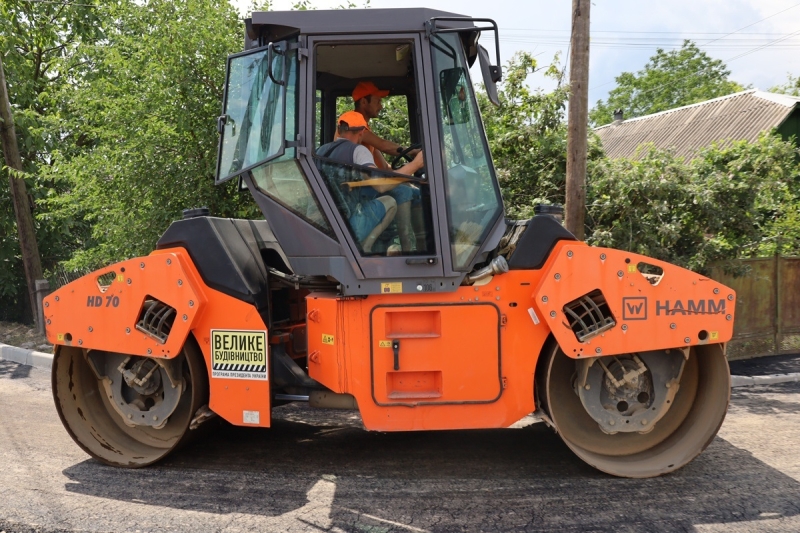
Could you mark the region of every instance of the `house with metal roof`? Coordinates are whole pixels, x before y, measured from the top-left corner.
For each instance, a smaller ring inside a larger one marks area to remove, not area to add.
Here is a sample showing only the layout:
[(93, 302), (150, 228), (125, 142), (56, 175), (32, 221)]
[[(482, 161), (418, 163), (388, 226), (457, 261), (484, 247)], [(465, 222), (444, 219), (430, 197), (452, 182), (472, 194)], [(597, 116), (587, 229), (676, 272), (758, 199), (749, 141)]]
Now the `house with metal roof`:
[(658, 149), (668, 150), (687, 160), (693, 159), (701, 149), (717, 142), (723, 146), (737, 140), (755, 141), (762, 132), (774, 130), (787, 140), (793, 137), (800, 144), (800, 98), (753, 89), (645, 116), (624, 120), (621, 113), (616, 113), (614, 122), (594, 130), (600, 138), (607, 156), (611, 158), (639, 159), (645, 151), (636, 149), (646, 143), (651, 143)]

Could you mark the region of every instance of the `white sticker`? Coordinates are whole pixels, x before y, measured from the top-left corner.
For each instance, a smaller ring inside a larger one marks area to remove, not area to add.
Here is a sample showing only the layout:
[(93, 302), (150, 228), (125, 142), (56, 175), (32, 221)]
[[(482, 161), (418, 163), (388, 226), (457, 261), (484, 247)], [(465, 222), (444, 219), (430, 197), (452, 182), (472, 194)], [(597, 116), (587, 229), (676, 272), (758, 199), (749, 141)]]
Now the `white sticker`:
[(528, 309), (528, 312), (531, 317), (534, 324), (537, 325), (539, 324), (539, 319), (533, 308), (532, 307)]
[(251, 411), (243, 410), (243, 422), (247, 424), (256, 424), (256, 425), (260, 424), (260, 411)]

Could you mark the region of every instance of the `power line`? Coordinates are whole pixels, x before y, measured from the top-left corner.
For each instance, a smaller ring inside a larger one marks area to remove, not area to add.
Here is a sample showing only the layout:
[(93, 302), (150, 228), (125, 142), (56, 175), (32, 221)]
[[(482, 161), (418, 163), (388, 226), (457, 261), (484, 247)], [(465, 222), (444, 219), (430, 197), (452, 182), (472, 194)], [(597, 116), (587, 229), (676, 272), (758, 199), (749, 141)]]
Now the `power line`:
[(755, 48), (751, 50), (738, 55), (732, 58), (725, 60), (725, 64), (731, 62), (755, 52), (759, 51), (766, 48), (785, 40), (795, 35), (800, 34), (800, 30), (799, 30), (788, 36)]
[[(800, 39), (789, 40), (795, 35), (788, 34), (779, 39), (770, 41), (764, 39), (729, 42), (708, 46), (703, 46), (704, 50), (730, 51), (741, 50), (748, 50), (754, 47), (776, 44), (776, 42), (783, 43), (777, 47), (788, 50), (800, 48)], [(683, 44), (673, 41), (657, 41), (653, 42), (643, 41), (622, 42), (616, 41), (593, 40), (591, 46), (601, 48), (628, 49), (647, 49), (671, 47), (676, 47)], [(502, 42), (524, 45), (568, 46), (569, 42), (558, 40), (525, 39), (505, 38), (500, 37)]]
[(744, 29), (746, 29), (787, 11), (795, 8), (800, 6), (800, 3), (799, 3), (776, 13), (760, 20), (737, 30), (726, 35), (713, 40), (703, 44), (707, 45), (713, 42), (717, 41), (726, 37), (734, 34)]
[[(601, 33), (630, 34), (634, 35), (639, 34), (670, 35), (694, 35), (698, 36), (703, 35), (730, 35), (734, 33), (739, 33), (742, 29), (732, 32), (707, 32), (685, 31), (660, 31), (642, 30), (638, 31), (626, 30), (598, 30), (592, 29), (593, 34)], [(509, 28), (505, 27), (500, 29), (502, 32), (515, 31), (520, 31), (542, 33), (561, 33), (569, 35), (570, 31), (565, 29), (561, 30), (549, 29), (525, 28)], [(748, 32), (741, 35), (775, 35), (775, 32)], [(766, 18), (770, 18), (781, 13), (777, 13)]]
[[(779, 42), (781, 42), (795, 35), (800, 34), (800, 30), (775, 40), (770, 43), (757, 47), (749, 51), (734, 57), (723, 62), (727, 63), (768, 47)], [(787, 8), (737, 30), (717, 39), (710, 41), (711, 43), (750, 27), (794, 8), (800, 6), (800, 3), (799, 3)], [(681, 80), (676, 80), (675, 82), (654, 88), (644, 92), (651, 92), (656, 89), (671, 86)], [(590, 90), (613, 83), (612, 81), (590, 88)]]

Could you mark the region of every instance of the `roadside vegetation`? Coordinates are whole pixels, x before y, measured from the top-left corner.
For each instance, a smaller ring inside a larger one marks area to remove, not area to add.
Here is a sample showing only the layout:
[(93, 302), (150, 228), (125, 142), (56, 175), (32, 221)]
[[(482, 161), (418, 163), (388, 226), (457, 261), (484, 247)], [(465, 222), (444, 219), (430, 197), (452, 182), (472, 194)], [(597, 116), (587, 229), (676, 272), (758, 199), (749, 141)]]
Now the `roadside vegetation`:
[[(0, 5), (0, 44), (24, 167), (24, 177), (33, 203), (43, 267), (54, 283), (111, 262), (150, 252), (158, 237), (185, 207), (207, 206), (216, 217), (259, 217), (259, 212), (248, 195), (236, 192), (236, 182), (213, 187), (217, 140), (215, 120), (221, 109), (226, 55), (241, 51), (243, 26), (233, 6), (210, 0), (127, 0), (62, 3), (1, 0)], [(713, 264), (751, 256), (800, 253), (800, 154), (793, 144), (767, 133), (757, 143), (708, 148), (691, 163), (645, 146), (646, 155), (639, 161), (607, 160), (597, 138), (591, 135), (589, 156), (587, 236), (590, 243), (635, 251), (704, 272)], [(545, 66), (523, 52), (504, 67), (500, 109), (492, 106), (481, 91), (480, 104), (510, 218), (530, 217), (537, 203), (563, 203), (566, 173), (566, 84), (549, 93), (529, 86), (534, 69), (561, 81), (564, 69), (558, 56)], [(673, 108), (741, 90), (722, 63), (709, 58), (689, 40), (676, 52), (658, 51), (640, 73), (622, 73), (606, 101), (597, 103), (590, 117), (595, 125), (607, 123), (614, 108), (623, 107), (628, 117)], [(8, 192), (8, 168), (0, 171), (0, 321), (30, 321), (13, 209)], [(387, 105), (381, 133), (403, 132), (402, 114)], [(779, 91), (797, 94), (797, 78), (790, 75)], [(309, 1), (295, 7), (310, 8)]]

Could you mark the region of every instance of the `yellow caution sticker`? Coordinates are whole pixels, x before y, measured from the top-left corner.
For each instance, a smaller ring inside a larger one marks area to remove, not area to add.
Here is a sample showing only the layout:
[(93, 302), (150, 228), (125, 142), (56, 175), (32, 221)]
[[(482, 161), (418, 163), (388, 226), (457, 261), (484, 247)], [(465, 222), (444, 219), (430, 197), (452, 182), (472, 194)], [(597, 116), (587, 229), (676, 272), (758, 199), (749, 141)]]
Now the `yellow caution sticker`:
[(63, 333), (59, 333), (58, 335), (57, 333), (57, 340), (60, 341), (64, 341), (64, 335)]
[(381, 294), (398, 293), (402, 293), (403, 291), (402, 282), (393, 282), (389, 283), (381, 283)]
[(717, 331), (711, 331), (710, 334), (710, 339), (713, 340), (718, 340), (719, 338), (719, 332)]
[(334, 336), (329, 334), (322, 334), (322, 343), (328, 345), (334, 345)]
[(380, 340), (379, 343), (379, 348), (392, 348), (392, 341), (390, 340)]
[(629, 273), (635, 273), (637, 270), (637, 266), (633, 264), (629, 264), (627, 268)]
[(266, 331), (236, 330), (211, 330), (212, 364), (212, 378), (219, 378), (261, 380), (268, 380), (268, 364)]
[(122, 274), (118, 274), (116, 278), (116, 281), (119, 282), (123, 282), (124, 280), (124, 275)]

